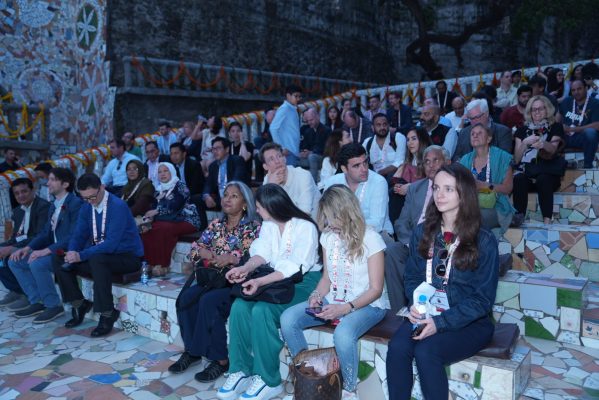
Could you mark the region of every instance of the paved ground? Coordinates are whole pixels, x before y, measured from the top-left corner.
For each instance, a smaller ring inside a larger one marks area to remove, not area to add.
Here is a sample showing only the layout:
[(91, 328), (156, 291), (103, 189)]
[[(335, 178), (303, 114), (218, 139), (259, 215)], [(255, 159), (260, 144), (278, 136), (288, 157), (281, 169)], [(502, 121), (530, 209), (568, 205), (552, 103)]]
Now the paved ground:
[[(32, 324), (30, 319), (17, 319), (5, 310), (0, 310), (0, 399), (88, 399), (117, 400), (130, 398), (142, 400), (163, 399), (215, 399), (215, 387), (222, 383), (223, 378), (213, 384), (203, 384), (195, 381), (192, 376), (203, 367), (194, 365), (189, 372), (174, 376), (167, 371), (168, 366), (177, 358), (182, 348), (161, 343), (123, 331), (116, 331), (106, 338), (92, 339), (88, 335), (97, 323), (88, 320), (76, 330), (67, 330), (63, 326), (67, 316), (42, 326)], [(564, 399), (599, 398), (599, 350), (576, 346), (563, 346), (555, 342), (535, 339), (526, 339), (534, 349), (532, 379), (529, 383), (525, 398), (534, 398), (547, 400)]]

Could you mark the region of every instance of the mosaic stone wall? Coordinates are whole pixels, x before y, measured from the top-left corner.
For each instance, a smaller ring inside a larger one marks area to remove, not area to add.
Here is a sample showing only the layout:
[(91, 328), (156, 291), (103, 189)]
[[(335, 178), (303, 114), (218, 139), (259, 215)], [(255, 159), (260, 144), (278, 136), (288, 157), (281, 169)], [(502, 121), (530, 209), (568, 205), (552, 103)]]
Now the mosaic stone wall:
[(599, 281), (599, 233), (597, 227), (580, 225), (576, 226), (566, 225), (559, 225), (528, 224), (523, 228), (509, 228), (504, 237), (511, 247), (506, 253), (513, 253), (513, 269), (548, 274), (561, 278), (568, 278), (578, 276), (587, 278), (592, 281)]
[(52, 155), (66, 153), (91, 147), (106, 142), (106, 138), (111, 137), (111, 120), (113, 100), (108, 87), (109, 62), (105, 60), (106, 56), (105, 26), (106, 18), (106, 0), (50, 0), (42, 1), (20, 0), (0, 1), (0, 72), (4, 88), (13, 93), (16, 103), (36, 104), (43, 101), (50, 114), (50, 139)]
[(585, 289), (588, 282), (586, 278), (560, 278), (549, 275), (516, 271), (510, 271), (499, 282), (495, 303), (493, 310), (495, 320), (504, 323), (516, 323), (523, 335), (566, 343), (596, 347), (599, 342), (593, 339), (589, 340), (584, 340), (581, 330), (582, 313), (588, 300), (585, 295)]

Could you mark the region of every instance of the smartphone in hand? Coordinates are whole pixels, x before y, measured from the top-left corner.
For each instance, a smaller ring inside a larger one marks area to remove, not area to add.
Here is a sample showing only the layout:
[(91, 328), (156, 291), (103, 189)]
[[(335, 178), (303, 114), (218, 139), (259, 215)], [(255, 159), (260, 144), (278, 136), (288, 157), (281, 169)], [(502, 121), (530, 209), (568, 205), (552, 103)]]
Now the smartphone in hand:
[(306, 314), (313, 316), (316, 316), (316, 314), (320, 314), (322, 311), (322, 307), (307, 307), (305, 310)]

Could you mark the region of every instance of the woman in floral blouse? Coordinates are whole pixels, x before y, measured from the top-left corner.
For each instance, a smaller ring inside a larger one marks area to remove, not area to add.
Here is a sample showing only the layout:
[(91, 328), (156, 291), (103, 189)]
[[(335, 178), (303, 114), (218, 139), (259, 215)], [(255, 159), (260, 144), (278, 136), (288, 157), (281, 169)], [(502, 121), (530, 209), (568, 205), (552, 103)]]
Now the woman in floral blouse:
[[(178, 318), (185, 350), (178, 361), (169, 367), (171, 373), (181, 373), (191, 365), (206, 357), (210, 362), (206, 368), (195, 375), (195, 379), (201, 382), (212, 382), (228, 370), (228, 359), (226, 323), (231, 307), (230, 286), (220, 289), (213, 289), (202, 295), (197, 303), (178, 312)], [(260, 231), (260, 224), (257, 220), (254, 197), (249, 187), (242, 182), (232, 181), (225, 188), (221, 204), (224, 215), (222, 219), (212, 221), (198, 240), (192, 244), (190, 258), (194, 264), (210, 264), (216, 267), (237, 266), (247, 255), (251, 244)], [(197, 295), (201, 289), (198, 285), (190, 287), (182, 296), (181, 303), (186, 304)]]

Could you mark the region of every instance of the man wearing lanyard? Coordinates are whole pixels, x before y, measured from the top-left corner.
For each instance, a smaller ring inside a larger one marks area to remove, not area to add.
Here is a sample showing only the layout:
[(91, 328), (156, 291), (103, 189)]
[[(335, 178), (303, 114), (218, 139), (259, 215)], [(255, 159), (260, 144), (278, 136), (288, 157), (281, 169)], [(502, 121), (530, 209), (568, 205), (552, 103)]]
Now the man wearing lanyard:
[(9, 262), (9, 266), (27, 295), (26, 307), (16, 311), (17, 304), (10, 306), (16, 310), (15, 316), (22, 318), (38, 315), (32, 322), (37, 323), (46, 323), (65, 313), (57, 292), (52, 274), (56, 260), (55, 256), (59, 255), (66, 249), (77, 220), (82, 201), (72, 193), (74, 189), (75, 177), (71, 170), (64, 168), (55, 168), (49, 173), (48, 186), (50, 193), (55, 197), (55, 201), (50, 207), (44, 228), (33, 238), (29, 244), (11, 255)]
[(363, 143), (366, 138), (373, 136), (373, 131), (371, 122), (368, 119), (359, 117), (354, 110), (350, 110), (343, 113), (344, 129), (349, 132), (352, 137), (353, 141), (360, 144)]
[(210, 165), (208, 170), (209, 172), (204, 187), (203, 196), (205, 204), (207, 208), (215, 211), (220, 211), (220, 201), (223, 195), (226, 184), (231, 181), (240, 181), (246, 183), (248, 182), (247, 171), (243, 158), (235, 155), (229, 155), (231, 143), (228, 139), (220, 137), (215, 137), (212, 143), (212, 151), (215, 160)]
[(120, 197), (123, 188), (128, 182), (126, 171), (127, 163), (132, 160), (139, 160), (139, 158), (125, 150), (125, 143), (119, 139), (114, 139), (109, 143), (110, 151), (114, 158), (107, 164), (103, 175), (102, 176), (102, 182), (110, 192)]
[(342, 184), (347, 186), (354, 192), (357, 197), (367, 225), (369, 225), (382, 236), (386, 243), (393, 243), (392, 235), (393, 229), (388, 216), (388, 186), (386, 180), (380, 175), (368, 169), (368, 159), (365, 148), (357, 143), (349, 143), (342, 147), (338, 157), (339, 163), (342, 173), (334, 175), (326, 180), (324, 184), (325, 190), (330, 186), (334, 184)]
[(563, 126), (565, 134), (566, 143), (566, 147), (582, 148), (584, 152), (584, 168), (593, 168), (593, 163), (599, 140), (599, 100), (588, 96), (586, 85), (581, 80), (575, 80), (571, 85), (572, 96), (565, 99), (561, 104), (560, 111), (563, 116)]
[(77, 326), (83, 321), (85, 314), (92, 308), (92, 303), (85, 299), (78, 285), (76, 271), (82, 271), (92, 275), (94, 299), (93, 305), (94, 311), (100, 313), (99, 325), (90, 333), (93, 338), (109, 334), (120, 313), (113, 305), (112, 296), (112, 274), (132, 273), (140, 270), (143, 247), (136, 224), (127, 204), (119, 198), (109, 193), (95, 174), (84, 174), (77, 180), (77, 188), (82, 198), (86, 203), (82, 207), (73, 236), (70, 241), (64, 258), (65, 264), (55, 268), (56, 276), (64, 301), (72, 304), (72, 319), (66, 322), (65, 327), (70, 328)]
[(47, 219), (50, 203), (34, 194), (33, 183), (28, 178), (18, 178), (11, 184), (11, 189), (19, 206), (13, 209), (11, 219), (13, 223), (13, 230), (10, 239), (0, 245), (0, 281), (9, 292), (0, 302), (0, 307), (9, 306), (20, 301), (23, 306), (29, 306), (23, 289), (9, 267), (7, 257), (19, 249), (24, 247), (42, 230)]
[(387, 116), (390, 127), (390, 132), (393, 134), (400, 132), (405, 135), (412, 126), (412, 109), (402, 103), (402, 92), (391, 92), (388, 96), (388, 100), (390, 107), (387, 111)]

